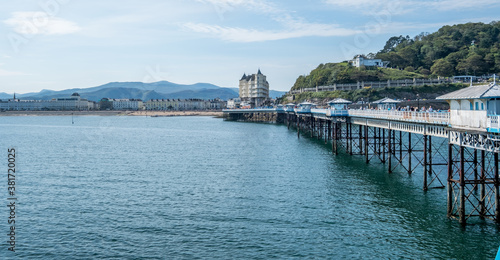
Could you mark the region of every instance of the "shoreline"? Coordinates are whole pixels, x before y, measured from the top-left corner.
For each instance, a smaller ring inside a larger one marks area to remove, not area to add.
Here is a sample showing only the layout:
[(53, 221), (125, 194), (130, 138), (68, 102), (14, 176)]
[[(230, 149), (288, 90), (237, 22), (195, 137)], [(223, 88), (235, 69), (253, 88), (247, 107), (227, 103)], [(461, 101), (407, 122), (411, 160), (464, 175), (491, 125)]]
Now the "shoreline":
[(223, 114), (222, 111), (7, 111), (3, 112), (0, 112), (0, 117), (3, 116), (72, 116), (70, 115), (79, 116), (146, 116), (161, 117), (184, 116), (203, 116), (222, 117)]

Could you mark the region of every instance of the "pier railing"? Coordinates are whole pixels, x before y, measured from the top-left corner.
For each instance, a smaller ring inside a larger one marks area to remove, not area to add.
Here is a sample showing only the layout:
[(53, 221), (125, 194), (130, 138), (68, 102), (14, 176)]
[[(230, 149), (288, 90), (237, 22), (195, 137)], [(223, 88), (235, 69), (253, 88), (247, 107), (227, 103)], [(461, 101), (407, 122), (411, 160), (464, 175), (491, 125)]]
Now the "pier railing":
[[(445, 125), (450, 125), (450, 112), (422, 112), (408, 111), (386, 110), (364, 109), (365, 110), (358, 109), (344, 110), (322, 109), (312, 108), (314, 109), (303, 109), (297, 108), (294, 110), (298, 113), (307, 113), (330, 116), (349, 116), (396, 120), (401, 121), (418, 122), (422, 122)], [(267, 112), (277, 112), (279, 113), (288, 112), (294, 111), (290, 109), (263, 108), (258, 109), (226, 109), (222, 112), (231, 113), (244, 113)], [(492, 115), (488, 117), (488, 128), (500, 129), (500, 116)]]
[(366, 82), (362, 81), (354, 83), (336, 84), (324, 86), (320, 86), (309, 88), (305, 88), (297, 89), (289, 91), (289, 94), (297, 94), (305, 92), (317, 92), (326, 91), (349, 90), (353, 90), (367, 88), (373, 88), (396, 87), (411, 86), (432, 85), (446, 83), (451, 81), (447, 79), (441, 79), (408, 79), (398, 80), (376, 81), (372, 81)]
[(500, 128), (500, 115), (488, 115), (487, 118), (487, 127), (489, 132), (499, 132)]
[(448, 125), (450, 116), (449, 117), (449, 112), (423, 112), (407, 111), (385, 110), (375, 110), (367, 109), (365, 110), (349, 110), (349, 116), (355, 116), (376, 118), (385, 119), (391, 119), (403, 121), (423, 122), (427, 122), (431, 123)]

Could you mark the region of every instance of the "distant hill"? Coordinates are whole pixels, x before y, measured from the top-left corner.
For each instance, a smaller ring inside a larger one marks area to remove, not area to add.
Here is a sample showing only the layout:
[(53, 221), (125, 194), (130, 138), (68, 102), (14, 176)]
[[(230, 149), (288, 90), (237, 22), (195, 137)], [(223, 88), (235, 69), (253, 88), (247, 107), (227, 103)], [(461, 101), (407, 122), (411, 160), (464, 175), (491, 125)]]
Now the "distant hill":
[[(119, 99), (130, 98), (146, 100), (153, 99), (169, 99), (173, 98), (186, 99), (190, 98), (205, 99), (211, 99), (220, 98), (224, 100), (238, 97), (238, 89), (228, 88), (224, 88), (208, 83), (198, 83), (190, 85), (184, 85), (165, 81), (151, 83), (135, 82), (112, 82), (100, 86), (88, 88), (75, 88), (58, 91), (50, 90), (43, 90), (37, 93), (16, 94), (16, 97), (27, 100), (49, 100), (55, 98), (60, 98), (67, 97), (76, 92), (83, 98), (94, 101), (98, 101), (105, 97)], [(279, 91), (271, 91), (271, 97), (281, 97), (285, 92)], [(0, 99), (8, 99), (13, 98), (13, 94), (0, 93)]]
[[(286, 91), (279, 91), (273, 90), (269, 90), (269, 94), (270, 98), (276, 99), (277, 98), (281, 97), (287, 93)], [(239, 89), (237, 88), (231, 88), (231, 90), (232, 90), (239, 95)]]
[(209, 99), (220, 98), (224, 100), (227, 100), (233, 98), (237, 98), (239, 94), (235, 92), (231, 89), (227, 88), (220, 88), (218, 89), (213, 89), (191, 90), (186, 90), (173, 93), (166, 94), (166, 98), (184, 99), (191, 98), (198, 98), (201, 96), (205, 97), (202, 99)]

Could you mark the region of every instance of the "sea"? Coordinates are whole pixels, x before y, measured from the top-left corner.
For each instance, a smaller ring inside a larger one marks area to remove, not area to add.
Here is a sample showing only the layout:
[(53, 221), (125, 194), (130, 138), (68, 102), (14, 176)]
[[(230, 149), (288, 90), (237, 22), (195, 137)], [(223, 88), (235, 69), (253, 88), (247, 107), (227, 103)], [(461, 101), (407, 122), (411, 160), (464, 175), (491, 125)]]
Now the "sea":
[[(422, 174), (407, 175), (403, 170), (388, 174), (386, 165), (373, 161), (366, 165), (362, 156), (332, 155), (330, 144), (303, 135), (299, 139), (295, 130), (275, 124), (231, 122), (209, 117), (66, 116), (14, 116), (0, 118), (0, 197), (3, 206), (0, 212), (0, 259), (494, 259), (500, 244), (500, 227), (490, 221), (476, 221), (464, 227), (446, 216), (446, 189), (422, 190)], [(15, 183), (9, 182), (8, 169), (15, 167)], [(10, 160), (8, 149), (15, 149), (14, 166)], [(13, 228), (15, 247), (11, 246)], [(15, 224), (8, 222), (13, 213)], [(15, 201), (15, 210), (8, 206)]]

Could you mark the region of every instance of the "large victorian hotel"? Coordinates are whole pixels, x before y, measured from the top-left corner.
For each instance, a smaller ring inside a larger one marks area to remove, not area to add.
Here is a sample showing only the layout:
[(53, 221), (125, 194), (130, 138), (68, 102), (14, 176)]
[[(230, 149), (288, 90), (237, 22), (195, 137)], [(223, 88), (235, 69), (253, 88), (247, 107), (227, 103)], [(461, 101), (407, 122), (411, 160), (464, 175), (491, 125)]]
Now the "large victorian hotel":
[(260, 106), (263, 102), (269, 98), (269, 84), (266, 79), (266, 76), (261, 73), (260, 68), (257, 74), (248, 75), (248, 77), (245, 73), (239, 82), (239, 96), (244, 107), (243, 103), (247, 103), (247, 106), (254, 107)]

